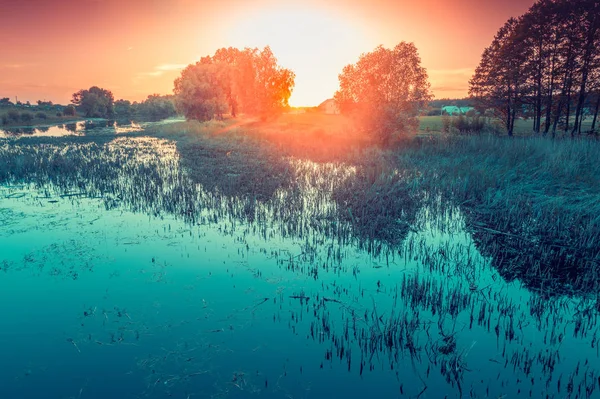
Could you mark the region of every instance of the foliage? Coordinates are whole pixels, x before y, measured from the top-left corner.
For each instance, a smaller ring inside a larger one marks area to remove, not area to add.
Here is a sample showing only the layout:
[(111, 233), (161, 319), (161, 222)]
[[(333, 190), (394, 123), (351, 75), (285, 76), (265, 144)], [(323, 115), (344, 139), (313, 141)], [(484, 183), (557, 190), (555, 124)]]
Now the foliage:
[(76, 110), (74, 106), (72, 105), (68, 105), (63, 109), (62, 114), (65, 116), (75, 116), (76, 112)]
[(121, 99), (120, 100), (116, 100), (114, 103), (114, 113), (116, 118), (126, 118), (131, 117), (134, 111), (132, 104), (129, 100), (125, 100)]
[(28, 112), (24, 112), (20, 114), (21, 121), (26, 123), (31, 122), (34, 118), (33, 114), (32, 114)]
[(10, 121), (16, 122), (20, 119), (20, 115), (18, 111), (14, 110), (9, 110), (11, 111), (8, 111), (7, 115)]
[(43, 112), (37, 112), (35, 115), (36, 118), (41, 119), (47, 119), (47, 115)]
[(426, 70), (420, 65), (420, 59), (415, 44), (402, 42), (390, 50), (380, 46), (372, 52), (361, 55), (357, 63), (345, 66), (342, 72), (339, 76), (340, 88), (335, 94), (334, 98), (340, 108), (341, 112), (353, 116), (360, 129), (367, 131), (376, 136), (381, 142), (386, 143), (393, 139), (397, 133), (404, 133), (418, 130), (418, 122), (417, 117), (432, 98)]
[(0, 107), (6, 106), (10, 106), (14, 105), (10, 100), (8, 97), (3, 97), (5, 98), (0, 98)]
[(213, 57), (203, 57), (200, 61), (185, 68), (174, 83), (175, 102), (177, 109), (189, 119), (204, 121), (216, 118), (221, 120), (227, 111), (234, 116), (239, 113), (266, 118), (278, 113), (286, 107), (293, 88), (295, 75), (292, 71), (279, 66), (269, 46), (261, 50), (248, 48), (241, 50), (234, 48), (219, 49)]
[[(582, 123), (586, 113), (594, 115), (592, 129), (597, 118), (599, 101), (595, 106), (588, 101), (600, 91), (600, 2), (596, 0), (538, 0), (523, 17), (509, 19), (496, 35), (492, 43), (484, 52), (470, 84), (469, 94), (477, 101), (480, 110), (490, 109), (503, 120), (509, 135), (513, 133), (515, 121), (520, 117), (529, 117), (533, 119), (533, 131), (542, 132), (542, 120), (544, 120), (543, 134), (547, 134), (551, 128), (553, 137), (559, 125), (574, 135), (582, 132)], [(569, 124), (574, 116), (574, 124)]]
[(146, 100), (140, 103), (135, 105), (135, 111), (138, 116), (142, 116), (147, 119), (154, 120), (159, 120), (169, 118), (177, 115), (174, 102), (173, 96), (163, 96), (156, 94), (148, 96)]
[(72, 103), (84, 113), (86, 117), (96, 117), (109, 118), (114, 115), (114, 95), (108, 90), (94, 86), (87, 90), (81, 90), (73, 94)]

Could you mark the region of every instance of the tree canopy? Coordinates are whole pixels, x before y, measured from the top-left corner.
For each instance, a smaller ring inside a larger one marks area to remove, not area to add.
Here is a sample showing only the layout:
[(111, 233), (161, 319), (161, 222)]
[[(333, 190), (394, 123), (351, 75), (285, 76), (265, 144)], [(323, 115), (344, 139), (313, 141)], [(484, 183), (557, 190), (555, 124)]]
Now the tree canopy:
[(114, 116), (114, 97), (111, 91), (94, 86), (87, 90), (80, 90), (73, 94), (71, 102), (87, 117), (95, 117), (108, 118)]
[(533, 119), (533, 131), (555, 134), (559, 125), (572, 135), (581, 133), (581, 124), (586, 114), (593, 115), (592, 132), (595, 127), (600, 99), (600, 0), (538, 0), (522, 17), (509, 19), (496, 35), (490, 46), (484, 50), (480, 63), (471, 79), (469, 93), (481, 109), (490, 109), (504, 121), (508, 134), (512, 135), (515, 119), (525, 117)]
[(426, 70), (421, 66), (421, 62), (416, 46), (412, 43), (401, 42), (392, 49), (387, 49), (379, 45), (374, 51), (361, 55), (357, 63), (345, 66), (339, 77), (340, 88), (333, 97), (340, 108), (341, 112), (353, 116), (361, 128), (374, 134), (383, 142), (393, 139), (395, 135), (416, 130), (419, 124), (417, 117), (432, 99)]
[(224, 48), (217, 50), (214, 56), (203, 57), (200, 61), (185, 68), (174, 83), (175, 103), (178, 110), (188, 118), (204, 121), (216, 118), (223, 118), (224, 114), (229, 113), (234, 116), (239, 113), (264, 118), (277, 113), (286, 108), (294, 86), (295, 75), (291, 70), (280, 67), (269, 46), (262, 50), (247, 48), (243, 50), (235, 48)]

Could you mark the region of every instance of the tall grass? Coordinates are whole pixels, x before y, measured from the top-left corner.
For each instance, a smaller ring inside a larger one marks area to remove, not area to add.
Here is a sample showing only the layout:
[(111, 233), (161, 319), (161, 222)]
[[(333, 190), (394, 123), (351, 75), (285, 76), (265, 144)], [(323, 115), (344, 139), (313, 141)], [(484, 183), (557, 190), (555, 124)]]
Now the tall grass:
[(470, 227), (478, 236), (483, 250), (494, 257), (499, 267), (511, 274), (537, 280), (539, 285), (556, 285), (568, 276), (573, 288), (587, 290), (598, 286), (600, 263), (600, 167), (597, 161), (600, 154), (600, 142), (581, 140), (554, 141), (542, 138), (511, 139), (492, 137), (473, 138), (459, 137), (455, 138), (434, 138), (415, 142), (395, 155), (397, 167), (411, 170), (415, 180), (414, 188), (432, 193), (438, 192), (443, 198), (461, 206), (467, 216)]
[[(481, 252), (492, 258), (496, 267), (508, 278), (520, 278), (531, 287), (548, 292), (595, 292), (600, 286), (600, 142), (587, 140), (554, 140), (539, 138), (463, 137), (434, 137), (406, 140), (393, 149), (360, 146), (356, 141), (338, 141), (343, 149), (321, 149), (314, 142), (301, 147), (292, 144), (303, 141), (301, 135), (290, 141), (286, 133), (254, 132), (255, 127), (228, 122), (174, 124), (131, 135), (149, 134), (174, 141), (185, 175), (177, 177), (177, 193), (169, 197), (174, 203), (184, 198), (186, 203), (164, 206), (190, 216), (189, 210), (201, 209), (206, 205), (194, 203), (199, 194), (185, 184), (199, 184), (212, 195), (209, 202), (222, 204), (238, 217), (248, 220), (268, 219), (261, 211), (286, 221), (285, 231), (301, 235), (311, 223), (344, 241), (354, 236), (360, 245), (375, 251), (400, 246), (410, 230), (419, 228), (418, 211), (424, 206), (443, 217), (448, 206), (460, 208)], [(20, 139), (18, 151), (6, 144), (0, 174), (0, 181), (13, 181), (37, 176), (66, 186), (65, 179), (71, 179), (73, 185), (88, 178), (95, 181), (104, 174), (109, 178), (115, 173), (103, 163), (114, 155), (103, 155), (104, 147), (95, 147), (85, 138), (60, 139), (60, 143), (73, 143), (71, 150), (43, 147), (48, 140)], [(148, 194), (153, 204), (161, 203), (152, 190)], [(136, 204), (135, 189), (126, 188), (131, 192), (131, 202)], [(93, 148), (80, 155), (77, 148)], [(110, 187), (102, 187), (99, 191), (116, 191)], [(318, 191), (307, 200), (306, 192)], [(158, 184), (147, 182), (149, 190)]]

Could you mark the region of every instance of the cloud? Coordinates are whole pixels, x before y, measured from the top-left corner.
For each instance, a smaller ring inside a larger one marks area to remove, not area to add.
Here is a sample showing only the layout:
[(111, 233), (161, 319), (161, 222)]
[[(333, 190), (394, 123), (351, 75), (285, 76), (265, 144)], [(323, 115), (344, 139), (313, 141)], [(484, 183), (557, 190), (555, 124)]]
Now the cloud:
[(146, 72), (142, 72), (138, 73), (137, 77), (156, 77), (160, 76), (165, 72), (163, 71), (157, 70), (159, 71)]
[(154, 67), (158, 71), (171, 71), (184, 69), (187, 65), (188, 64), (164, 64)]
[(166, 72), (178, 71), (184, 69), (188, 64), (161, 64), (154, 67), (154, 70), (147, 72), (140, 72), (133, 78), (136, 83), (145, 78), (153, 78), (162, 76)]

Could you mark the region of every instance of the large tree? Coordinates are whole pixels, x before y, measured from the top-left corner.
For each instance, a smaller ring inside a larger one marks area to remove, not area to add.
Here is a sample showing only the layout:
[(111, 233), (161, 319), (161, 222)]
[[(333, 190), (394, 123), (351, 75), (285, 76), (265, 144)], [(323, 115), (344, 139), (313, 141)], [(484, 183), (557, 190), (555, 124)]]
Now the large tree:
[(522, 68), (527, 58), (526, 47), (517, 45), (517, 43), (523, 43), (518, 20), (511, 17), (497, 33), (491, 45), (484, 50), (481, 61), (470, 81), (469, 93), (476, 101), (481, 110), (492, 109), (496, 116), (502, 119), (509, 135), (512, 136), (516, 117), (520, 114), (528, 91), (527, 78)]
[(214, 56), (203, 57), (200, 61), (185, 68), (176, 80), (174, 89), (176, 106), (188, 119), (207, 120), (214, 118), (222, 118), (225, 112), (235, 116), (239, 113), (264, 118), (277, 113), (288, 106), (288, 101), (293, 89), (295, 76), (293, 72), (278, 65), (277, 60), (268, 46), (261, 50), (228, 48), (218, 49)]
[(417, 49), (413, 43), (401, 42), (392, 49), (387, 49), (380, 45), (373, 51), (361, 55), (357, 63), (345, 66), (339, 77), (339, 90), (335, 93), (334, 98), (342, 113), (349, 115), (354, 118), (356, 125), (382, 142), (387, 143), (398, 134), (416, 131), (419, 123), (417, 117), (432, 98), (426, 70), (422, 67)]
[(521, 18), (509, 20), (498, 32), (492, 43), (483, 53), (480, 64), (470, 82), (470, 93), (478, 102), (481, 108), (491, 108), (504, 119), (508, 133), (511, 134), (515, 119), (522, 117), (533, 117), (533, 131), (547, 133), (551, 130), (554, 137), (558, 128), (574, 136), (581, 133), (583, 118), (595, 112), (594, 96), (598, 86), (600, 47), (600, 0), (538, 0)]
[(73, 94), (71, 102), (87, 117), (94, 117), (109, 118), (114, 116), (114, 97), (111, 91), (94, 86), (87, 90), (80, 90)]

